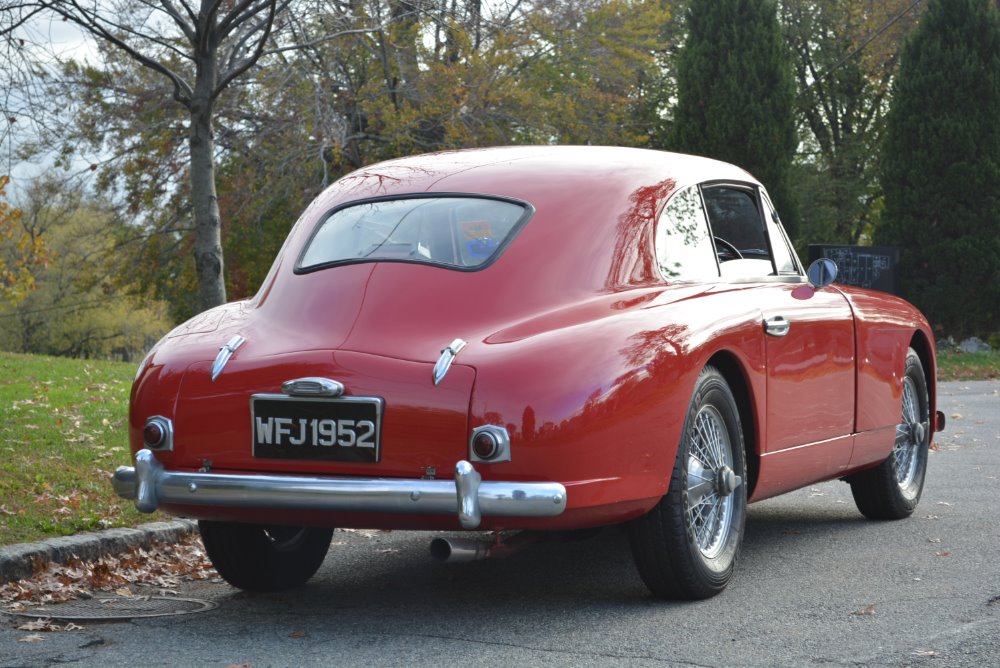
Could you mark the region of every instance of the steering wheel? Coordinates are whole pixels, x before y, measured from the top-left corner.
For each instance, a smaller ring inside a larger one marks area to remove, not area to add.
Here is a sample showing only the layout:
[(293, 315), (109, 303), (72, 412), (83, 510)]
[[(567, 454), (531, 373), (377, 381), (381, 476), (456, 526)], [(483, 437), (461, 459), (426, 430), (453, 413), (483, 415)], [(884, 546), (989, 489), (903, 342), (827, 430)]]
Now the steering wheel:
[[(721, 255), (723, 251), (734, 257), (728, 259), (744, 259), (739, 250), (731, 243), (716, 236), (714, 239), (716, 246), (718, 255)], [(721, 252), (719, 251), (721, 246)]]

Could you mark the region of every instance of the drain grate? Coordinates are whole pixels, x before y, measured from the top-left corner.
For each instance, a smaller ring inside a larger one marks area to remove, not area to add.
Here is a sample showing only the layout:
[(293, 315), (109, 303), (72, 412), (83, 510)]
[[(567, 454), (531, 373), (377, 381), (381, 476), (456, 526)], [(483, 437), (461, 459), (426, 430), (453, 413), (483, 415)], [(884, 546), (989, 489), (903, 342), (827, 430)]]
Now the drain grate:
[(18, 616), (39, 619), (43, 618), (66, 621), (123, 621), (135, 618), (170, 616), (192, 614), (211, 610), (217, 607), (216, 602), (197, 599), (186, 598), (149, 596), (151, 597), (136, 597), (98, 598), (70, 601), (65, 603), (37, 606), (14, 614)]

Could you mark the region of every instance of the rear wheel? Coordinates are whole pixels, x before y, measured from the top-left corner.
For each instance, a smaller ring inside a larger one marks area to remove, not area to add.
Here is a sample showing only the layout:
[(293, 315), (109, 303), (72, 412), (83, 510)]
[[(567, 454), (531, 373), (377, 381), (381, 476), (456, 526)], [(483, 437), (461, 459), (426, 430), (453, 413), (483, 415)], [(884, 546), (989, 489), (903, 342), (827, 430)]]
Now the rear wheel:
[(926, 472), (930, 435), (929, 402), (926, 379), (919, 357), (913, 349), (908, 350), (905, 374), (903, 380), (901, 422), (897, 427), (894, 445), (889, 457), (877, 467), (853, 475), (848, 478), (856, 504), (860, 512), (870, 519), (901, 519), (911, 515), (920, 499)]
[(313, 576), (323, 562), (331, 542), (333, 530), (307, 527), (269, 526), (200, 520), (199, 528), (206, 551), (215, 568), (228, 583), (240, 589), (262, 592), (278, 591), (302, 585)]
[(667, 495), (648, 513), (629, 524), (630, 542), (639, 573), (645, 583), (656, 596), (672, 599), (703, 599), (716, 595), (724, 589), (733, 573), (742, 541), (746, 510), (745, 461), (743, 435), (736, 402), (723, 376), (714, 367), (707, 367), (699, 377), (685, 422)]

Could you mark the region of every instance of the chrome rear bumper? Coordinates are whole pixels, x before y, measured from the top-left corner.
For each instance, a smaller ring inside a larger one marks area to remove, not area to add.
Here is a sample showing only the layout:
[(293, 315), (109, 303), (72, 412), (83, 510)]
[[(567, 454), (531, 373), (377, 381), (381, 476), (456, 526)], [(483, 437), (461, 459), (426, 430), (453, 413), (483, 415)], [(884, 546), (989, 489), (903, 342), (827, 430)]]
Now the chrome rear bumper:
[(256, 475), (166, 471), (150, 450), (144, 448), (135, 454), (136, 467), (119, 467), (113, 477), (113, 486), (120, 498), (133, 499), (138, 510), (147, 513), (155, 511), (161, 503), (169, 504), (278, 509), (415, 514), (457, 514), (463, 529), (476, 529), (483, 516), (549, 517), (561, 514), (566, 509), (566, 489), (562, 484), (549, 482), (533, 483), (482, 481), (480, 475), (469, 462), (463, 460), (456, 463), (454, 480), (317, 477), (304, 477), (285, 475)]

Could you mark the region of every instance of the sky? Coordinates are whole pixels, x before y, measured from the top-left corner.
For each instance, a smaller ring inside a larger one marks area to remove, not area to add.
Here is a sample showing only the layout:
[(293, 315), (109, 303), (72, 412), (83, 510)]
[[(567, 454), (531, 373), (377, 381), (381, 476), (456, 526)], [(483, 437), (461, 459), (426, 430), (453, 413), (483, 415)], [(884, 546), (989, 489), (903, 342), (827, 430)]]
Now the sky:
[[(11, 116), (18, 121), (7, 126), (12, 130), (10, 135), (0, 137), (0, 174), (9, 174), (12, 179), (7, 189), (8, 195), (16, 202), (21, 192), (30, 180), (52, 168), (52, 156), (46, 156), (33, 162), (18, 161), (15, 154), (17, 143), (31, 139), (34, 132), (33, 124), (24, 115), (23, 95), (17, 87), (12, 87), (3, 103), (5, 116)], [(78, 60), (93, 60), (96, 55), (95, 45), (89, 37), (72, 23), (57, 19), (38, 17), (19, 29), (14, 35), (14, 39), (22, 39), (40, 54), (54, 54), (62, 58), (74, 58)]]

